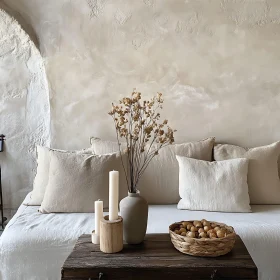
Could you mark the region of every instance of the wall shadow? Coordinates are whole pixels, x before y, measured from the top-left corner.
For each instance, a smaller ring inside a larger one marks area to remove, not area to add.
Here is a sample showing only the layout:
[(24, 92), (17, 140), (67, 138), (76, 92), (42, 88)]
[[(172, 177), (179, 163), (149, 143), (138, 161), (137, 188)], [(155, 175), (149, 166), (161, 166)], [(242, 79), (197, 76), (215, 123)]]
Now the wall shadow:
[(8, 15), (17, 20), (17, 22), (21, 25), (22, 29), (26, 32), (37, 48), (39, 50), (40, 50), (39, 45), (39, 41), (37, 36), (32, 26), (26, 22), (26, 21), (21, 15), (19, 12), (15, 11), (1, 1), (0, 2), (0, 9), (1, 9), (7, 13)]

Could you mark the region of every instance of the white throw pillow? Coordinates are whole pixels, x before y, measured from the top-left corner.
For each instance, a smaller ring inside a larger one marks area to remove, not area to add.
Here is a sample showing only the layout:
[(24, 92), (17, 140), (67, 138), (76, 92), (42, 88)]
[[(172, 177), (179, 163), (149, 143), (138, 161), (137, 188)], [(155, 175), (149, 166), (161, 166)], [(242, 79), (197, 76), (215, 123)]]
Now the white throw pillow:
[(49, 174), (50, 156), (50, 151), (57, 151), (63, 153), (75, 153), (92, 154), (92, 149), (85, 149), (78, 151), (71, 151), (52, 149), (47, 147), (37, 146), (37, 170), (33, 185), (33, 190), (31, 195), (31, 199), (28, 203), (27, 205), (32, 206), (38, 206), (42, 203), (45, 192), (46, 187), (48, 183)]
[(109, 192), (109, 171), (116, 170), (120, 171), (120, 199), (127, 195), (127, 190), (124, 183), (125, 179), (121, 168), (121, 164), (119, 154), (95, 155), (68, 153), (62, 153), (55, 151), (50, 151), (50, 157), (49, 178), (43, 201), (39, 210), (42, 213), (71, 212), (94, 212), (94, 202), (99, 199), (103, 201), (104, 208), (108, 208)]
[(248, 183), (249, 187), (249, 192), (251, 204), (280, 204), (280, 184), (278, 172), (278, 160), (280, 153), (280, 142), (277, 142), (270, 145), (264, 146), (248, 149), (233, 145), (224, 144), (220, 144), (214, 147), (214, 157), (216, 161), (228, 159), (239, 158), (241, 157), (249, 159)]
[[(178, 144), (167, 146), (161, 149), (158, 155), (154, 157), (143, 174), (138, 184), (138, 188), (142, 196), (147, 200), (149, 204), (177, 204), (180, 198), (179, 195), (179, 167), (176, 158), (176, 154), (183, 156), (209, 161), (212, 161), (212, 156), (215, 139), (212, 137), (198, 142)], [(97, 138), (92, 138), (92, 149), (95, 154), (101, 154), (118, 151), (119, 149), (118, 143), (109, 141), (104, 141)]]
[(179, 163), (179, 190), (181, 199), (178, 204), (178, 209), (213, 211), (230, 212), (251, 212), (250, 201), (248, 191), (247, 179), (248, 165), (248, 159), (237, 159), (214, 162), (209, 162), (178, 156), (176, 156)]

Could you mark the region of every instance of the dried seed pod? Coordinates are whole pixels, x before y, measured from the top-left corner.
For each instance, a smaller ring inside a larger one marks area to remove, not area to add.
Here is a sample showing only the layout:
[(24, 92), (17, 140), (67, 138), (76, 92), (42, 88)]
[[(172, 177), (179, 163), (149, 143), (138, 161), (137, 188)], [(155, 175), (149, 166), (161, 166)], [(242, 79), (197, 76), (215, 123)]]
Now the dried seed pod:
[(195, 227), (199, 228), (203, 227), (202, 223), (200, 222), (199, 222), (195, 224)]
[(203, 226), (209, 226), (210, 228), (210, 222), (206, 221), (204, 221), (203, 224)]
[(187, 228), (188, 224), (191, 224), (188, 222), (183, 222), (182, 224), (184, 228)]
[(226, 236), (225, 233), (225, 231), (223, 230), (218, 230), (216, 233), (217, 237), (222, 238)]
[(192, 224), (188, 224), (187, 226), (187, 230), (190, 230), (192, 226)]
[(194, 226), (192, 226), (190, 230), (192, 231), (190, 232), (196, 232), (198, 229)]
[(186, 229), (184, 228), (180, 228), (179, 232), (182, 233), (182, 232), (186, 232)]
[(198, 231), (198, 233), (202, 233), (205, 232), (203, 228), (199, 228)]
[(211, 238), (217, 238), (217, 235), (214, 233), (210, 233), (209, 236)]
[(195, 232), (188, 232), (187, 235), (188, 237), (195, 238), (196, 236)]
[(207, 234), (205, 232), (201, 232), (200, 234), (199, 232), (199, 237), (202, 238), (207, 238)]
[(204, 231), (207, 232), (211, 229), (210, 226), (204, 226)]

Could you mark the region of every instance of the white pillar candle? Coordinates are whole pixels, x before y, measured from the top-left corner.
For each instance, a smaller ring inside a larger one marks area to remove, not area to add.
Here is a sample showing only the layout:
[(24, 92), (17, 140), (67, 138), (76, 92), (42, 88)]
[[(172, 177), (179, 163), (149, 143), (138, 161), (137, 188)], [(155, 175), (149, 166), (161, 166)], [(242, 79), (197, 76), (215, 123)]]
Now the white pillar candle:
[(103, 201), (97, 200), (99, 201), (95, 201), (95, 233), (98, 237), (100, 233), (100, 221), (103, 217)]
[(109, 172), (109, 220), (112, 221), (117, 220), (118, 218), (118, 209), (119, 191), (119, 172), (117, 171), (113, 171)]

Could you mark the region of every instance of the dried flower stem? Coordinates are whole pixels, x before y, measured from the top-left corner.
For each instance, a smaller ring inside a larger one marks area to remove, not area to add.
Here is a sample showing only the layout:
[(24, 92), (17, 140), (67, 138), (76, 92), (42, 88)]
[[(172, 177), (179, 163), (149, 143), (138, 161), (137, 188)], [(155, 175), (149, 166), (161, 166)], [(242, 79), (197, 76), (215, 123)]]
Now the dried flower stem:
[[(141, 177), (145, 171), (152, 159), (158, 154), (160, 149), (174, 142), (174, 131), (167, 125), (168, 121), (166, 119), (160, 124), (160, 115), (157, 111), (162, 108), (163, 99), (161, 93), (158, 93), (157, 96), (148, 101), (140, 102), (141, 98), (141, 93), (133, 91), (131, 97), (126, 97), (120, 100), (118, 105), (112, 104), (112, 109), (109, 113), (112, 117), (114, 121), (122, 164), (125, 174), (129, 192), (133, 193), (137, 192), (137, 186)], [(120, 138), (125, 138), (127, 160), (126, 169), (123, 159)]]

